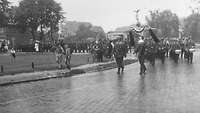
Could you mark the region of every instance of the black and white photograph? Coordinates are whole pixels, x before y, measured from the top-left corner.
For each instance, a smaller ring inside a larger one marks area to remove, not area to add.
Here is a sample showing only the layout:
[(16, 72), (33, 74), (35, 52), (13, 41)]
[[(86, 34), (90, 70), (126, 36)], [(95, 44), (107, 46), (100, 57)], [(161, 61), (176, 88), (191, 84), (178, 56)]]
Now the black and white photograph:
[(0, 113), (200, 113), (200, 0), (0, 0)]

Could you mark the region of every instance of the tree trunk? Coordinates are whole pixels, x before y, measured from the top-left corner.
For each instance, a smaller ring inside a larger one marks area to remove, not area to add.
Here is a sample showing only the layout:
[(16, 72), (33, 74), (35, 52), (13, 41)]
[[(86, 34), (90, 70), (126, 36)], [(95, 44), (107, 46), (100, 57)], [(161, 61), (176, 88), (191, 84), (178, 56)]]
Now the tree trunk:
[(33, 30), (31, 30), (31, 34), (32, 34), (33, 41), (35, 41), (35, 31)]
[(54, 42), (53, 33), (53, 26), (51, 21), (50, 33), (51, 43), (52, 44), (56, 43)]
[(43, 26), (41, 25), (40, 36), (41, 46), (43, 49), (45, 42), (43, 29)]

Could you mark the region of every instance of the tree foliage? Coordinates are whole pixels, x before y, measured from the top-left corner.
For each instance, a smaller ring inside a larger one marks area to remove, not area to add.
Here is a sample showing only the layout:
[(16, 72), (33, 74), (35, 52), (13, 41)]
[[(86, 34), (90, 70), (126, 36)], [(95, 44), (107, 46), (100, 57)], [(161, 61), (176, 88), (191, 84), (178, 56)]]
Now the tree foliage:
[(83, 40), (88, 38), (91, 37), (95, 38), (97, 34), (98, 33), (96, 33), (92, 31), (91, 32), (91, 28), (90, 30), (91, 26), (86, 26), (82, 24), (81, 26), (80, 24), (78, 31), (76, 32), (76, 36), (79, 40)]
[(61, 6), (53, 0), (23, 0), (19, 3), (19, 7), (17, 8), (16, 15), (16, 19), (18, 26), (23, 30), (21, 31), (26, 31), (26, 30), (30, 31), (32, 35), (34, 40), (35, 40), (35, 33), (39, 30), (41, 38), (40, 36), (41, 41), (42, 40), (44, 33), (44, 31), (50, 32), (49, 31), (53, 32), (54, 30), (58, 30), (58, 25), (59, 21), (63, 19), (63, 16), (61, 12), (62, 10)]
[(8, 22), (9, 18), (8, 11), (9, 11), (9, 7), (10, 3), (9, 4), (8, 0), (0, 0), (0, 27), (3, 27), (7, 25), (9, 21)]
[(161, 32), (161, 36), (164, 37), (177, 37), (178, 35), (179, 23), (179, 19), (177, 15), (173, 13), (169, 10), (165, 10), (161, 12), (160, 12), (157, 10), (153, 11), (150, 11), (150, 13), (149, 17), (146, 17), (147, 24), (152, 27), (159, 29)]
[(198, 41), (200, 40), (199, 38), (200, 34), (200, 14), (198, 13), (194, 13), (192, 14), (185, 19), (184, 22), (184, 32), (185, 36), (192, 36), (193, 40)]
[(78, 31), (76, 33), (76, 37), (81, 40), (84, 40), (91, 37), (94, 38), (101, 39), (106, 37), (104, 32), (102, 28), (100, 27), (89, 26), (85, 26), (83, 23), (81, 26), (80, 24)]

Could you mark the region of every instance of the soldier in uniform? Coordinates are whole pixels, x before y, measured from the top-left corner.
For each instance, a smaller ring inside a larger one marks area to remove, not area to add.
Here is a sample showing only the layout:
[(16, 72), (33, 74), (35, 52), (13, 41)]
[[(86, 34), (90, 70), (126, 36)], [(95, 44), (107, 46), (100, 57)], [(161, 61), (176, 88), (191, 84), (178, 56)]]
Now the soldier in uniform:
[(152, 41), (154, 40), (149, 40), (147, 44), (146, 42), (145, 54), (145, 58), (149, 61), (152, 66), (156, 65), (155, 64), (156, 52), (156, 47), (154, 42)]
[(185, 56), (188, 62), (188, 63), (192, 63), (193, 59), (193, 51), (190, 50), (193, 49), (194, 51), (194, 46), (195, 46), (194, 42), (190, 39), (188, 41), (187, 39), (186, 45)]
[(162, 42), (158, 44), (158, 50), (157, 55), (158, 53), (158, 58), (161, 59), (163, 65), (165, 61), (165, 55), (167, 51), (167, 50), (163, 42)]
[(171, 52), (171, 58), (176, 62), (174, 63), (178, 63), (179, 58), (179, 54), (181, 54), (176, 52), (177, 50), (181, 50), (180, 44), (177, 42), (173, 42), (173, 45), (172, 43), (170, 54)]
[(118, 73), (119, 75), (121, 70), (123, 73), (124, 69), (124, 61), (123, 60), (125, 56), (126, 58), (126, 48), (125, 43), (121, 40), (123, 40), (123, 38), (121, 35), (120, 37), (116, 43), (115, 44), (113, 52), (117, 65), (118, 69), (117, 73)]
[(141, 36), (140, 39), (138, 42), (138, 44), (135, 50), (135, 53), (137, 53), (140, 65), (140, 73), (138, 74), (142, 75), (145, 74), (146, 68), (145, 63), (144, 65), (145, 61), (145, 47), (146, 49), (144, 40)]
[(179, 40), (181, 41), (178, 43), (180, 43), (181, 51), (181, 58), (182, 60), (184, 53), (185, 55), (185, 46), (183, 42), (183, 40)]

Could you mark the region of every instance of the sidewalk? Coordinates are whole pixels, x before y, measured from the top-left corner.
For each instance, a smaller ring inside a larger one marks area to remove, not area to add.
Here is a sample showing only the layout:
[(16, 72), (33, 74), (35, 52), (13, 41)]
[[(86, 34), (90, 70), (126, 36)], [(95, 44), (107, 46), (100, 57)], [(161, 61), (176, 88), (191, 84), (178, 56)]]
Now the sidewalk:
[[(109, 61), (111, 62), (97, 63), (83, 65), (76, 67), (72, 68), (72, 70), (70, 71), (66, 69), (62, 70), (45, 71), (30, 73), (24, 73), (13, 75), (7, 75), (0, 77), (0, 86), (7, 85), (15, 84), (19, 83), (30, 82), (36, 81), (49, 79), (56, 78), (66, 77), (73, 76), (79, 74), (94, 72), (107, 70), (110, 69), (116, 68), (116, 66), (115, 61)], [(125, 65), (127, 65), (133, 63), (137, 61), (134, 55), (130, 54), (128, 54), (128, 55), (125, 59)]]
[[(55, 70), (58, 68), (58, 65), (55, 59), (56, 58), (54, 53), (18, 53), (15, 60), (12, 60), (10, 55), (9, 54), (5, 55), (0, 55), (0, 76), (10, 75), (24, 73), (40, 71)], [(86, 64), (91, 64), (93, 63), (92, 56), (91, 54), (76, 54), (76, 53), (72, 55), (71, 62), (71, 67), (75, 67)], [(108, 61), (110, 60), (105, 58), (105, 59), (103, 60)]]

